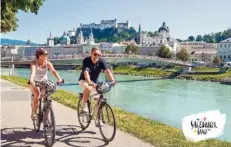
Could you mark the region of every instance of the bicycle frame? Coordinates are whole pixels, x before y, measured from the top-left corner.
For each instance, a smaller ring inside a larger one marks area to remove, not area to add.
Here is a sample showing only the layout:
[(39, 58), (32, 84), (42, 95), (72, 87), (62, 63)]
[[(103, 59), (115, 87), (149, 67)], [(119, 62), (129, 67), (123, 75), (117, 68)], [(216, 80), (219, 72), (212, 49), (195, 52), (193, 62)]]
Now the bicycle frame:
[[(98, 113), (98, 109), (100, 105), (100, 104), (104, 103), (108, 103), (107, 102), (106, 98), (104, 98), (104, 94), (100, 93), (97, 93), (89, 97), (89, 99), (88, 99), (91, 109), (89, 109), (90, 111), (90, 115), (92, 118), (93, 119), (96, 121), (96, 115), (94, 114)], [(98, 94), (100, 95), (99, 98), (97, 98), (96, 104), (92, 106), (91, 103), (92, 100), (95, 95), (99, 95)]]

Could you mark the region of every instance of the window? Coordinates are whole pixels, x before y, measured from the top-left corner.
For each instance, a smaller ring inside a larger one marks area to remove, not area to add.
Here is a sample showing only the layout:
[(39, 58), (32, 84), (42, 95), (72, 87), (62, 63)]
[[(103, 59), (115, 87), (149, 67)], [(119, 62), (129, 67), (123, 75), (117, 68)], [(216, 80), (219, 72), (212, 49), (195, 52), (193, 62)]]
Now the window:
[(230, 56), (231, 55), (228, 55), (228, 59), (231, 59)]
[(222, 56), (220, 56), (220, 59), (222, 59)]
[(222, 47), (222, 44), (219, 46)]
[(226, 59), (226, 56), (224, 56), (224, 59)]

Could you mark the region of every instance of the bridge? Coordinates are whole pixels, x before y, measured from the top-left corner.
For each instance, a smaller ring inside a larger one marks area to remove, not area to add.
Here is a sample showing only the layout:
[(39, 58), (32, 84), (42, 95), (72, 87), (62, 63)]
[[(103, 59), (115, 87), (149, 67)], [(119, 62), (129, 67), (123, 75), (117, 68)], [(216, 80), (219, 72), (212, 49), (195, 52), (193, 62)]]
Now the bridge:
[[(153, 63), (157, 65), (176, 65), (186, 67), (188, 67), (192, 65), (188, 62), (186, 62), (170, 59), (160, 58), (155, 56), (151, 56), (133, 55), (103, 55), (102, 58), (104, 58), (107, 63), (111, 63), (115, 64), (122, 63), (142, 63), (153, 64)], [(66, 66), (70, 65), (71, 66), (82, 65), (82, 60), (83, 62), (84, 57), (73, 58), (69, 57), (69, 58), (54, 59), (50, 59), (48, 60), (54, 64), (52, 65), (61, 65)], [(1, 66), (8, 66), (13, 64), (16, 65), (29, 65), (31, 62), (31, 60), (20, 60), (18, 61), (1, 61)]]

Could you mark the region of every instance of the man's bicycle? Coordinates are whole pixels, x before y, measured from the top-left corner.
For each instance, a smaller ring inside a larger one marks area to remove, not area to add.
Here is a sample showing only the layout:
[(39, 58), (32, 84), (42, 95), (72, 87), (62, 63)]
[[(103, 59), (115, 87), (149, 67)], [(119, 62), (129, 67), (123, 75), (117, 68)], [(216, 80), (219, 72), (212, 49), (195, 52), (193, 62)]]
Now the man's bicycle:
[[(103, 96), (108, 92), (109, 92), (113, 84), (109, 82), (104, 82), (97, 84), (96, 88), (97, 94), (91, 95), (87, 102), (87, 107), (89, 111), (87, 113), (83, 111), (84, 106), (83, 105), (83, 95), (81, 92), (79, 95), (79, 101), (77, 105), (77, 113), (78, 119), (82, 129), (85, 130), (90, 124), (92, 120), (93, 119), (94, 119), (96, 126), (99, 127), (100, 133), (104, 140), (108, 142), (113, 140), (115, 136), (116, 132), (116, 122), (114, 113), (111, 107), (107, 102), (107, 99)], [(92, 102), (92, 100), (98, 93), (99, 95), (99, 97), (96, 102)], [(96, 103), (95, 104), (95, 105), (92, 104)]]
[[(51, 147), (54, 143), (56, 133), (55, 124), (55, 119), (54, 112), (52, 106), (52, 101), (50, 97), (50, 95), (56, 91), (56, 87), (58, 84), (58, 83), (56, 84), (51, 81), (45, 80), (40, 81), (42, 82), (36, 82), (36, 84), (40, 89), (40, 96), (38, 108), (37, 113), (37, 119), (33, 120), (33, 126), (35, 131), (37, 132), (41, 131), (40, 130), (41, 123), (43, 123), (44, 135), (47, 146)], [(34, 96), (32, 93), (32, 100)], [(50, 116), (50, 121), (49, 118), (49, 114)], [(64, 83), (64, 79), (63, 82), (61, 83)]]

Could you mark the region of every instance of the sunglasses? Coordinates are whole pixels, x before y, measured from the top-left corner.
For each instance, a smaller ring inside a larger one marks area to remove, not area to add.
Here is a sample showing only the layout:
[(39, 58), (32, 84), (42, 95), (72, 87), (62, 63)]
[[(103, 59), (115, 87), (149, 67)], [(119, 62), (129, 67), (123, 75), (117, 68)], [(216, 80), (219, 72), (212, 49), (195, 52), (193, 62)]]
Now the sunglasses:
[(92, 55), (100, 57), (102, 55), (95, 53)]

